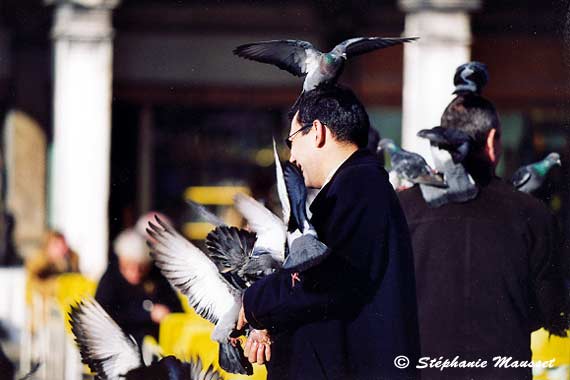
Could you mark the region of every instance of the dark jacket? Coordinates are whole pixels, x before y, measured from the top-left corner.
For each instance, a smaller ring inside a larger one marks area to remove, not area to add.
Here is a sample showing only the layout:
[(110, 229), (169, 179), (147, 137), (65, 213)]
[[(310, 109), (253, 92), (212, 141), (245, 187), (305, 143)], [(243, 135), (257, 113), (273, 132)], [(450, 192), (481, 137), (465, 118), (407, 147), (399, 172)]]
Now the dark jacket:
[(407, 226), (396, 195), (389, 183), (387, 174), (371, 153), (359, 150), (343, 163), (329, 183), (325, 185), (311, 205), (312, 221), (320, 238), (331, 250), (330, 256), (318, 266), (300, 274), (301, 281), (293, 284), (291, 274), (285, 271), (271, 275), (251, 286), (243, 295), (246, 317), (252, 326), (259, 329), (268, 328), (274, 340), (271, 360), (267, 366), (269, 379), (343, 379), (384, 379), (388, 380), (415, 379), (415, 369), (396, 369), (393, 359), (404, 354), (414, 361), (419, 349), (413, 260)]
[(480, 190), (478, 197), (465, 203), (451, 203), (438, 208), (429, 208), (422, 198), (420, 189), (416, 187), (400, 193), (400, 200), (409, 224), (414, 253), (420, 329), (421, 355), (436, 358), (442, 356), (451, 360), (458, 355), (460, 360), (475, 361), (479, 359), (489, 361), (485, 369), (449, 369), (443, 372), (436, 370), (421, 370), (422, 379), (531, 379), (531, 370), (495, 368), (493, 358), (497, 356), (511, 357), (518, 361), (531, 359), (530, 333), (543, 325), (561, 333), (566, 323), (560, 314), (564, 305), (564, 288), (559, 271), (560, 251), (556, 221), (544, 205), (529, 195), (516, 191), (512, 186), (495, 177), (479, 180)]
[(154, 303), (166, 305), (172, 312), (182, 312), (182, 307), (179, 298), (167, 281), (154, 266), (141, 284), (135, 286), (127, 282), (121, 274), (118, 268), (118, 263), (111, 263), (98, 284), (95, 298), (124, 331), (134, 337), (140, 344), (145, 335), (150, 335), (158, 339), (158, 329), (159, 325), (153, 322), (150, 316), (150, 312), (143, 307), (143, 303), (146, 299)]

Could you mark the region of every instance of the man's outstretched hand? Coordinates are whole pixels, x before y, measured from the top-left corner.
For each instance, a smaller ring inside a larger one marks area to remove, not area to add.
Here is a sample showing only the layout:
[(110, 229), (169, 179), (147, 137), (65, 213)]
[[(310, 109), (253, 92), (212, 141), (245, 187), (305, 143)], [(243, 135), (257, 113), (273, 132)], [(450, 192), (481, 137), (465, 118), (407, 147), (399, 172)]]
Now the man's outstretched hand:
[[(261, 365), (270, 360), (271, 356), (271, 348), (270, 350), (271, 341), (270, 336), (267, 330), (256, 330), (252, 329), (249, 335), (244, 348), (244, 353), (245, 355), (251, 363), (256, 363)], [(241, 330), (248, 323), (246, 319), (244, 309), (242, 304), (238, 317), (236, 328), (237, 330)]]
[(270, 336), (267, 330), (251, 330), (244, 348), (244, 353), (248, 358), (251, 363), (256, 363), (260, 365), (264, 364), (270, 360), (271, 356), (271, 341)]

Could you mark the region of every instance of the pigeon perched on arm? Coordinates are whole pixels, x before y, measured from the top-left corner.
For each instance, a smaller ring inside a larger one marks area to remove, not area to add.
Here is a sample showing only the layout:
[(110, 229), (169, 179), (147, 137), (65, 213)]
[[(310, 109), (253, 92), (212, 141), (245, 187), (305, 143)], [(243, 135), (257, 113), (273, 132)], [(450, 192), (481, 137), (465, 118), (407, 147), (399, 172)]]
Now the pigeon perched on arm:
[(210, 366), (203, 372), (201, 360), (197, 358), (189, 362), (183, 362), (172, 356), (165, 357), (147, 366), (144, 362), (138, 346), (134, 338), (126, 334), (108, 314), (95, 299), (86, 299), (71, 308), (69, 315), (72, 332), (78, 345), (83, 363), (87, 364), (97, 379), (108, 380), (117, 380), (121, 379), (132, 380), (152, 379), (157, 380), (221, 380), (221, 375)]
[(560, 155), (555, 152), (549, 154), (542, 160), (519, 168), (512, 176), (511, 181), (514, 187), (523, 192), (527, 193), (531, 193), (537, 190), (542, 186), (547, 174), (552, 167), (561, 165)]
[(264, 63), (272, 64), (299, 77), (305, 76), (303, 91), (307, 92), (322, 84), (331, 84), (335, 82), (343, 71), (345, 60), (368, 52), (417, 40), (418, 37), (402, 38), (359, 37), (346, 40), (338, 44), (330, 52), (326, 53), (317, 50), (310, 42), (298, 40), (273, 40), (244, 44), (235, 48), (233, 52), (240, 57)]
[(475, 198), (478, 193), (478, 188), (470, 174), (467, 172), (462, 163), (468, 154), (472, 143), (471, 137), (464, 132), (454, 128), (435, 127), (431, 129), (425, 129), (418, 132), (418, 137), (427, 138), (430, 142), (431, 150), (435, 168), (438, 172), (443, 174), (447, 187), (443, 188), (420, 184), (420, 188), (425, 201), (431, 207), (438, 207), (450, 202), (463, 202)]
[(378, 149), (386, 150), (390, 156), (392, 169), (400, 178), (415, 184), (425, 184), (438, 187), (447, 187), (447, 186), (441, 175), (431, 168), (422, 156), (416, 153), (407, 151), (399, 147), (389, 138), (380, 140)]

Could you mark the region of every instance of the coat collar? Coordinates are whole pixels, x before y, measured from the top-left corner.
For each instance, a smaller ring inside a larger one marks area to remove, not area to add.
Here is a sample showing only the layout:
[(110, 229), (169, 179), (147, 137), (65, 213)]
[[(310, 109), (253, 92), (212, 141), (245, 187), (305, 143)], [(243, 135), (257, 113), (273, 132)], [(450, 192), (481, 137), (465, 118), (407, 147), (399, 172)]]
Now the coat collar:
[(329, 180), (325, 184), (321, 189), (309, 207), (312, 213), (318, 207), (317, 205), (327, 192), (328, 189), (334, 181), (337, 176), (345, 170), (353, 166), (365, 164), (372, 164), (379, 165), (377, 158), (366, 148), (361, 148), (350, 155), (337, 169)]

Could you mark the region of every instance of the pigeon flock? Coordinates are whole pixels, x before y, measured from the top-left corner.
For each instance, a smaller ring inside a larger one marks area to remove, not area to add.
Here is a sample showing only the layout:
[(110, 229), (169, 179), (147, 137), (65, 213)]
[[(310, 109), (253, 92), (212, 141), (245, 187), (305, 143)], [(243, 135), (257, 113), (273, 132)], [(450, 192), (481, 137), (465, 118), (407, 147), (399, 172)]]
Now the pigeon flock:
[[(200, 217), (215, 226), (206, 239), (205, 250), (200, 249), (158, 217), (148, 225), (149, 245), (154, 262), (171, 285), (185, 296), (198, 315), (215, 325), (211, 338), (219, 344), (219, 366), (227, 372), (251, 375), (253, 370), (237, 338), (249, 331), (235, 331), (243, 292), (256, 281), (277, 271), (287, 270), (293, 273), (305, 270), (320, 263), (329, 253), (327, 246), (320, 241), (308, 215), (308, 197), (302, 174), (296, 166), (288, 162), (281, 163), (274, 140), (273, 144), (277, 189), (283, 215), (277, 216), (261, 203), (245, 194), (237, 194), (234, 199), (234, 206), (247, 222), (248, 229), (230, 226), (203, 206), (190, 200), (189, 205)], [(204, 368), (200, 360), (182, 361), (170, 355), (152, 363), (144, 363), (137, 343), (120, 328), (94, 299), (85, 299), (70, 311), (72, 330), (83, 360), (98, 379), (190, 379), (213, 380), (221, 379), (221, 375), (211, 366)], [(478, 189), (473, 179), (462, 165), (473, 144), (468, 134), (452, 128), (436, 127), (419, 131), (418, 137), (429, 140), (435, 168), (431, 168), (419, 154), (404, 150), (389, 139), (380, 140), (377, 152), (386, 152), (390, 158), (392, 174), (405, 186), (419, 185), (425, 200), (432, 207), (439, 207), (450, 202), (462, 202), (477, 196)], [(327, 53), (320, 52), (308, 42), (297, 40), (277, 40), (257, 42), (239, 46), (233, 51), (239, 57), (274, 65), (304, 79), (302, 92), (311, 91), (319, 86), (336, 82), (343, 70), (346, 60), (364, 53), (418, 40), (413, 38), (358, 37), (343, 41)], [(512, 183), (519, 191), (532, 192), (539, 188), (550, 168), (561, 163), (558, 153), (551, 153), (542, 161), (522, 167), (513, 176)], [(485, 64), (470, 62), (458, 68), (454, 76), (455, 94), (473, 93), (478, 95), (489, 79)]]

